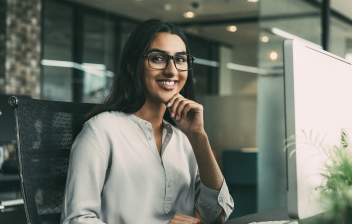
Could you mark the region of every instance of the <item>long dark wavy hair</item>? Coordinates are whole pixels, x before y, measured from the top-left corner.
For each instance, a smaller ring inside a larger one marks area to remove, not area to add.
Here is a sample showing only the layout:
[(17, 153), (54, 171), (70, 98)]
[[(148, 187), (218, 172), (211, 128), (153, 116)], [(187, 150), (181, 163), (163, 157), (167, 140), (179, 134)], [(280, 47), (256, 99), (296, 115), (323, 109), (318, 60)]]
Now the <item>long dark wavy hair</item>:
[[(142, 83), (137, 71), (139, 67), (141, 57), (148, 48), (153, 40), (156, 34), (161, 32), (178, 35), (183, 41), (186, 47), (186, 52), (190, 54), (187, 41), (185, 36), (181, 29), (171, 23), (156, 19), (150, 19), (140, 24), (129, 36), (124, 46), (119, 63), (117, 72), (109, 94), (101, 104), (99, 104), (91, 110), (82, 118), (77, 131), (81, 130), (84, 123), (91, 118), (105, 111), (121, 111), (127, 113), (134, 113), (140, 110), (144, 104), (146, 100)], [(195, 101), (193, 74), (192, 70), (189, 70), (186, 82), (183, 88), (181, 89), (180, 94), (186, 98)], [(167, 108), (163, 118), (175, 126), (176, 125), (170, 116), (170, 114)]]

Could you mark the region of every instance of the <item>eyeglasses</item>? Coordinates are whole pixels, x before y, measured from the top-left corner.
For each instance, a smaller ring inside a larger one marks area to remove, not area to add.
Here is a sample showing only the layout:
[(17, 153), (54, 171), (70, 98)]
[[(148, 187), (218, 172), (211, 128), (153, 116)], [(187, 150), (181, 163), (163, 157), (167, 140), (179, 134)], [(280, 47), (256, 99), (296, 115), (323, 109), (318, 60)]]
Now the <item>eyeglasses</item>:
[(168, 65), (171, 58), (172, 59), (174, 60), (174, 64), (177, 70), (183, 71), (187, 71), (192, 69), (194, 59), (196, 58), (191, 55), (187, 54), (179, 53), (173, 56), (160, 52), (151, 52), (142, 56), (143, 57), (147, 57), (148, 59), (148, 63), (150, 68), (161, 70), (165, 69)]

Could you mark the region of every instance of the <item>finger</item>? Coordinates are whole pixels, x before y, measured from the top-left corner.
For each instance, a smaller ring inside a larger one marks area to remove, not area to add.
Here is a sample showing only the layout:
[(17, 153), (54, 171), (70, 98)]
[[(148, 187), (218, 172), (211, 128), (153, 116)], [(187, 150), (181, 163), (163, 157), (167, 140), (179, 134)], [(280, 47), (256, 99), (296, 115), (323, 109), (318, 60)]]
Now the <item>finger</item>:
[(177, 98), (181, 96), (180, 94), (176, 93), (169, 101), (168, 105), (167, 106), (169, 110), (170, 114), (170, 115), (171, 118), (175, 117), (175, 113), (173, 108), (172, 110), (173, 107), (172, 107), (174, 103), (177, 99)]
[[(189, 216), (181, 214), (176, 214), (172, 220), (177, 221), (182, 221), (179, 223), (188, 223), (197, 224), (201, 221), (200, 220), (194, 217)], [(174, 222), (177, 223), (179, 222)]]
[(171, 107), (172, 106), (174, 102), (177, 97), (182, 97), (183, 99), (183, 96), (181, 94), (177, 93), (169, 100), (169, 104), (168, 102), (167, 107)]
[(188, 219), (181, 218), (183, 219), (174, 219), (170, 220), (169, 224), (198, 224), (199, 222), (199, 220), (197, 221), (198, 220)]
[(185, 99), (179, 102), (175, 112), (176, 117), (176, 121), (177, 120), (181, 119), (183, 112), (184, 109), (186, 105), (193, 103), (193, 101), (189, 100), (188, 100), (184, 98)]
[(195, 108), (197, 105), (197, 103), (195, 103), (192, 101), (194, 103), (189, 103), (184, 106), (181, 116), (181, 119), (184, 119), (189, 111), (193, 108)]
[(178, 94), (177, 92), (176, 94), (174, 94), (168, 102), (167, 105), (167, 107), (171, 107), (173, 102), (175, 98)]
[(181, 101), (186, 100), (188, 100), (182, 97), (177, 97), (174, 101), (170, 109), (171, 115), (171, 117), (175, 117), (177, 121), (179, 118), (179, 114), (176, 114), (177, 111), (176, 111)]

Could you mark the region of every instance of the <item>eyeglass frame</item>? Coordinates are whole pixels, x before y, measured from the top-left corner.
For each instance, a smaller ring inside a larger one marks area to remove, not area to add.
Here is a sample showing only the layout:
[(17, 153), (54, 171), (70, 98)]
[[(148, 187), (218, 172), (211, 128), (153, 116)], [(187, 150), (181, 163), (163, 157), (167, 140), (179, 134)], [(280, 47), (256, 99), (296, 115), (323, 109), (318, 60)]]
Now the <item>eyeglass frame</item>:
[[(182, 71), (187, 71), (192, 70), (195, 57), (189, 54), (177, 53), (176, 54), (172, 56), (164, 52), (153, 51), (147, 54), (142, 55), (142, 59), (143, 57), (147, 57), (148, 59), (148, 64), (150, 68), (158, 70), (163, 70), (167, 68), (169, 64), (171, 58), (172, 59), (174, 60), (174, 65), (177, 70)], [(151, 67), (149, 60), (149, 55), (153, 53), (159, 53), (164, 54), (168, 56), (168, 60), (167, 60), (165, 68), (155, 68)], [(175, 62), (175, 56), (178, 55), (186, 55), (190, 56), (191, 60), (191, 68), (186, 70), (178, 69)]]

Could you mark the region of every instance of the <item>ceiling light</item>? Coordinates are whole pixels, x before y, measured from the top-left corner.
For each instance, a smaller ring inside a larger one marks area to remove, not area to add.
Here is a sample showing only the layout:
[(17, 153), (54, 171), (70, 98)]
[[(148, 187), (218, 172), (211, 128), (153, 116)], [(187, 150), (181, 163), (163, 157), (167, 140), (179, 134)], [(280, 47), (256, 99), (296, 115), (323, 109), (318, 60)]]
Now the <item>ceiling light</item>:
[(164, 10), (169, 11), (171, 10), (172, 6), (169, 4), (165, 4), (164, 6)]
[(227, 26), (226, 30), (227, 28), (227, 31), (232, 32), (233, 32), (237, 31), (237, 27), (235, 26)]
[(265, 36), (264, 36), (261, 38), (262, 42), (268, 42), (269, 41), (269, 37)]
[(273, 59), (273, 61), (277, 59), (278, 55), (277, 52), (273, 51), (270, 53), (270, 57), (272, 61)]
[(260, 0), (248, 0), (248, 2), (258, 2)]
[(186, 18), (194, 18), (194, 16), (195, 16), (193, 12), (189, 11), (190, 12), (186, 12), (182, 15)]

